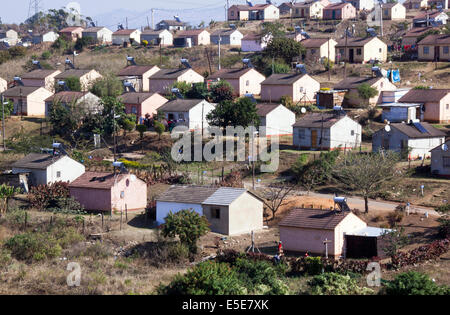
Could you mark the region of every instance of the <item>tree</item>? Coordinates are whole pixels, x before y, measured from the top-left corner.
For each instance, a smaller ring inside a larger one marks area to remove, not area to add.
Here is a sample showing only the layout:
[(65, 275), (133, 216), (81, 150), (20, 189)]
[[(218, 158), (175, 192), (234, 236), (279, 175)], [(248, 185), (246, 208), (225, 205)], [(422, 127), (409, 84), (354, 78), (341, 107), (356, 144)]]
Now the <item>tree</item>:
[(259, 124), (259, 115), (258, 117), (255, 104), (248, 98), (244, 97), (245, 98), (240, 98), (234, 102), (228, 100), (222, 102), (218, 104), (214, 110), (209, 113), (206, 117), (210, 125), (217, 126), (222, 128), (226, 128), (228, 126), (235, 126), (233, 127), (241, 126), (245, 128), (251, 125), (256, 126)]
[(380, 237), (383, 241), (384, 245), (382, 249), (387, 256), (390, 257), (397, 255), (398, 251), (409, 243), (409, 238), (405, 235), (403, 226), (399, 229), (395, 229), (390, 232), (385, 233)]
[(113, 75), (108, 75), (95, 81), (90, 91), (97, 96), (101, 98), (109, 96), (113, 97), (117, 97), (122, 94), (124, 89), (122, 83), (118, 77)]
[(222, 80), (217, 83), (213, 84), (211, 87), (211, 98), (213, 103), (219, 103), (225, 101), (232, 101), (234, 98), (234, 90), (230, 83), (224, 80)]
[(288, 200), (289, 197), (295, 189), (297, 187), (294, 185), (283, 184), (281, 185), (272, 185), (267, 188), (263, 190), (260, 196), (263, 201), (264, 205), (270, 210), (272, 215), (271, 220), (274, 220), (277, 212), (280, 208), (288, 205), (292, 203), (292, 200)]
[(286, 34), (284, 30), (283, 29), (284, 27), (282, 23), (276, 22), (265, 22), (263, 23), (262, 24), (262, 30), (261, 34), (263, 37), (267, 35), (272, 35), (274, 39), (275, 38), (281, 38), (285, 36)]
[(333, 175), (338, 182), (342, 184), (347, 191), (360, 191), (365, 201), (365, 211), (367, 214), (369, 210), (368, 201), (369, 197), (381, 190), (383, 184), (388, 182), (394, 178), (400, 178), (403, 174), (396, 170), (395, 166), (399, 159), (399, 155), (391, 151), (384, 153), (362, 154), (352, 153), (348, 154), (337, 163), (332, 172)]
[(156, 131), (159, 137), (159, 140), (161, 140), (161, 135), (164, 133), (165, 129), (165, 125), (158, 121), (155, 121), (154, 124), (155, 131)]
[(267, 64), (267, 66), (265, 70), (264, 69), (264, 74), (267, 76), (269, 76), (274, 73), (277, 74), (281, 74), (288, 73), (291, 71), (291, 67), (285, 63), (283, 62), (275, 62), (272, 64)]
[(140, 124), (136, 126), (136, 130), (138, 131), (140, 135), (140, 136), (141, 141), (144, 137), (144, 134), (147, 130), (147, 126), (143, 125), (144, 124)]
[(372, 87), (368, 84), (366, 83), (362, 83), (364, 84), (359, 85), (357, 90), (358, 92), (359, 97), (363, 99), (366, 103), (365, 106), (368, 106), (370, 98), (377, 96), (379, 93), (377, 89)]
[(202, 83), (194, 83), (191, 89), (187, 92), (186, 93), (186, 98), (195, 99), (209, 99), (211, 94), (208, 90), (206, 84), (201, 82)]
[(65, 138), (69, 138), (71, 141), (75, 141), (75, 135), (82, 126), (83, 119), (85, 115), (85, 111), (83, 107), (77, 105), (75, 101), (70, 103), (64, 104), (58, 101), (53, 103), (50, 109), (49, 119), (52, 126), (53, 133)]
[(162, 236), (173, 238), (177, 236), (179, 237), (181, 243), (187, 246), (192, 254), (197, 254), (197, 243), (198, 239), (209, 231), (209, 224), (205, 216), (201, 216), (193, 210), (189, 210), (185, 209), (175, 213), (170, 212), (165, 219), (165, 223), (162, 228)]
[[(80, 79), (76, 77), (68, 77), (64, 80), (67, 86), (70, 91), (76, 91), (81, 92), (81, 86)], [(60, 87), (60, 90), (62, 90), (62, 87)]]
[(6, 213), (8, 210), (8, 200), (17, 194), (21, 193), (21, 189), (10, 186), (6, 184), (1, 184), (0, 187), (0, 198), (2, 205), (1, 203), (0, 210), (0, 214), (2, 213)]
[(281, 58), (288, 64), (292, 63), (293, 58), (301, 55), (306, 51), (302, 44), (290, 38), (273, 38), (264, 50), (262, 55), (274, 58)]
[(382, 292), (388, 295), (450, 295), (450, 288), (447, 286), (439, 286), (425, 274), (414, 271), (410, 271), (403, 273), (399, 274), (394, 280), (388, 282), (386, 286)]

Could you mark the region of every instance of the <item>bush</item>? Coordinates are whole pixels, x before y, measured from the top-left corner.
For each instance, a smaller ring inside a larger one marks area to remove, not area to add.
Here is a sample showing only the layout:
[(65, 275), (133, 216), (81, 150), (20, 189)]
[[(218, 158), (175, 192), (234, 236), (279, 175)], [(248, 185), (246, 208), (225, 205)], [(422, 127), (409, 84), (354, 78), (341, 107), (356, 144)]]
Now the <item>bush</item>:
[(321, 258), (322, 257), (306, 257), (305, 262), (305, 272), (309, 275), (318, 275), (322, 273), (324, 268)]
[(427, 275), (413, 271), (400, 274), (392, 281), (388, 282), (386, 286), (382, 292), (388, 295), (450, 295), (450, 288), (447, 286), (439, 286), (432, 281)]
[(44, 260), (48, 258), (53, 258), (61, 254), (62, 250), (61, 246), (59, 246), (55, 238), (47, 233), (36, 233), (30, 232), (28, 233), (20, 234), (15, 236), (11, 238), (5, 243), (5, 247), (11, 251), (12, 256), (19, 260), (29, 261), (28, 262)]
[(386, 218), (388, 221), (390, 227), (392, 228), (396, 227), (398, 223), (400, 223), (403, 219), (404, 215), (402, 212), (398, 211), (393, 211), (386, 216)]
[(48, 185), (41, 185), (31, 188), (29, 199), (32, 206), (33, 207), (39, 210), (51, 209), (57, 207), (59, 200), (69, 197), (68, 183), (60, 182), (56, 182)]
[(307, 283), (310, 287), (310, 294), (315, 295), (369, 295), (374, 293), (374, 291), (370, 289), (363, 287), (358, 287), (356, 280), (351, 278), (349, 275), (343, 275), (336, 273), (327, 273), (320, 275), (316, 276), (311, 280)]
[(449, 239), (439, 240), (427, 245), (421, 246), (415, 249), (408, 252), (399, 252), (391, 257), (392, 263), (391, 267), (395, 268), (399, 268), (410, 265), (414, 265), (425, 261), (430, 260), (436, 259), (448, 251), (450, 243)]
[(50, 59), (50, 58), (52, 54), (50, 51), (46, 51), (42, 53), (41, 57), (43, 60), (47, 60)]

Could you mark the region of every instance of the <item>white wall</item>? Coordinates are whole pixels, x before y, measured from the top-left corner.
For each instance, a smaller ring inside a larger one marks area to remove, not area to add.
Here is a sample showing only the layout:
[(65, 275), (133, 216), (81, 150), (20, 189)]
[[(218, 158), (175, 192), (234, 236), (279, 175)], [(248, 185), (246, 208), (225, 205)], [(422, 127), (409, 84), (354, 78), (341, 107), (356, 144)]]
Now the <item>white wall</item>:
[[(362, 136), (362, 128), (359, 124), (348, 117), (345, 117), (339, 121), (331, 127), (331, 148), (338, 148), (340, 145), (343, 148), (354, 148), (359, 146), (361, 142)], [(353, 130), (353, 135), (351, 134)]]
[(199, 214), (199, 215), (203, 215), (203, 212), (202, 205), (198, 204), (194, 204), (180, 203), (171, 202), (157, 201), (156, 206), (156, 220), (158, 225), (164, 224), (166, 220), (164, 220), (170, 212), (175, 213), (176, 213), (183, 210), (193, 210)]
[(206, 101), (203, 101), (197, 105), (190, 110), (189, 113), (189, 130), (194, 130), (203, 128), (202, 127), (202, 110), (203, 112), (203, 127), (204, 129), (208, 127), (209, 127), (208, 121), (207, 121), (206, 117), (215, 107), (214, 105)]
[[(295, 113), (294, 113), (285, 107), (280, 105), (266, 116), (265, 122), (266, 130), (266, 136), (279, 135), (290, 135), (293, 133), (293, 129), (292, 125), (295, 123), (296, 119)], [(263, 120), (260, 121), (263, 122)]]
[[(80, 176), (85, 173), (85, 166), (67, 156), (64, 156), (54, 163), (47, 168), (47, 184), (60, 181), (65, 182), (71, 182)], [(60, 171), (60, 177), (57, 176)]]

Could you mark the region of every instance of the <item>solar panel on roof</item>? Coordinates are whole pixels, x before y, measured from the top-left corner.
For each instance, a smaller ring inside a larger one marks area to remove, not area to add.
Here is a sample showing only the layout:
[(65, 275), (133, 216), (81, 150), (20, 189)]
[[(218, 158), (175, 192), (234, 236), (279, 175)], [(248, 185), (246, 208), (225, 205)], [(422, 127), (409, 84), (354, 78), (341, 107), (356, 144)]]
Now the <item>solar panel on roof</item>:
[(428, 133), (428, 131), (419, 123), (413, 123), (416, 128), (417, 129), (422, 133)]

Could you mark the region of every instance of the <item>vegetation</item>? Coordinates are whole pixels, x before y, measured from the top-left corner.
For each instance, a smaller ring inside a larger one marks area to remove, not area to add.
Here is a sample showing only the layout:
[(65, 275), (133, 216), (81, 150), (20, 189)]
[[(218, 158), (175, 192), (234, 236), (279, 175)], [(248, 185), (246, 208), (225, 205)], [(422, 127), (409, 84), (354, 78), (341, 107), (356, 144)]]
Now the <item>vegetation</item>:
[(294, 58), (302, 55), (306, 51), (302, 44), (290, 38), (273, 38), (269, 43), (263, 52), (264, 55), (273, 58), (279, 58), (284, 59), (285, 63), (290, 64)]
[(0, 214), (2, 213), (6, 213), (8, 210), (8, 200), (17, 194), (21, 193), (21, 189), (10, 186), (6, 184), (1, 184), (0, 187)]
[(447, 286), (439, 286), (431, 279), (427, 275), (414, 271), (410, 271), (398, 275), (394, 280), (387, 283), (384, 289), (384, 293), (390, 295), (450, 295), (450, 288)]
[(222, 102), (217, 105), (215, 109), (210, 112), (206, 117), (210, 125), (225, 128), (228, 126), (241, 126), (245, 128), (251, 125), (255, 126), (259, 126), (259, 117), (257, 114), (256, 106), (255, 105), (250, 98), (243, 97), (245, 98), (240, 98), (233, 102), (228, 100)]
[(313, 295), (370, 295), (375, 292), (371, 289), (358, 286), (356, 280), (351, 278), (349, 275), (343, 275), (336, 273), (324, 273), (324, 274), (315, 276), (308, 284), (310, 287), (310, 293)]
[(357, 90), (358, 92), (359, 97), (363, 99), (365, 102), (364, 106), (368, 106), (370, 98), (372, 98), (378, 95), (379, 93), (377, 89), (372, 87), (368, 84), (366, 83), (362, 83), (364, 84), (359, 85)]
[(123, 92), (123, 87), (122, 83), (118, 77), (111, 75), (107, 75), (100, 79), (95, 82), (92, 87), (90, 91), (97, 96), (101, 98), (108, 97), (116, 97), (120, 96)]

